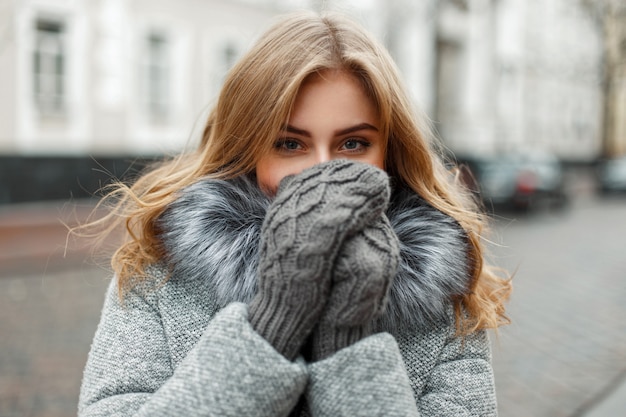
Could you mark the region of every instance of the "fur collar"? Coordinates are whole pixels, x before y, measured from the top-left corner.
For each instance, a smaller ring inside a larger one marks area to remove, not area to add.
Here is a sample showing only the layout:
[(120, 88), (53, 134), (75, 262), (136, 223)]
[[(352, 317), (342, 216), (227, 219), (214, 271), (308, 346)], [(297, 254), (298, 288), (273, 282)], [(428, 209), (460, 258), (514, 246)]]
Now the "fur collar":
[[(257, 251), (261, 227), (270, 201), (259, 189), (254, 181), (245, 177), (232, 180), (204, 179), (184, 190), (176, 201), (169, 206), (158, 221), (162, 239), (174, 279), (202, 280), (211, 277), (217, 294), (217, 300), (221, 308), (233, 301), (249, 302), (256, 292)], [(450, 298), (467, 292), (468, 280), (466, 253), (467, 244), (464, 232), (455, 220), (435, 209), (409, 189), (398, 189), (393, 194), (387, 214), (400, 242), (401, 260), (396, 277), (390, 290), (390, 296), (386, 311), (376, 327), (394, 333), (401, 329), (421, 327), (440, 321), (449, 321)]]

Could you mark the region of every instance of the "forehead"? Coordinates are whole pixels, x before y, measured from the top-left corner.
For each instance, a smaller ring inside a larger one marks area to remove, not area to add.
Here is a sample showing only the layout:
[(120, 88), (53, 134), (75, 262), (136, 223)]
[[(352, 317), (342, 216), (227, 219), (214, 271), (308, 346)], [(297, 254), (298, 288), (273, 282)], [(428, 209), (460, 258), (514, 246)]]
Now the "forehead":
[(307, 78), (298, 91), (290, 117), (290, 122), (309, 117), (314, 113), (318, 116), (331, 120), (340, 119), (352, 119), (363, 118), (370, 122), (378, 122), (379, 116), (376, 105), (366, 92), (361, 81), (351, 73), (335, 70), (329, 70), (314, 74)]
[(315, 86), (326, 84), (335, 87), (339, 85), (348, 88), (348, 87), (356, 89), (370, 100), (374, 103), (374, 101), (366, 87), (369, 83), (364, 80), (363, 77), (344, 69), (325, 69), (311, 74), (306, 77), (302, 83), (298, 91), (298, 94)]

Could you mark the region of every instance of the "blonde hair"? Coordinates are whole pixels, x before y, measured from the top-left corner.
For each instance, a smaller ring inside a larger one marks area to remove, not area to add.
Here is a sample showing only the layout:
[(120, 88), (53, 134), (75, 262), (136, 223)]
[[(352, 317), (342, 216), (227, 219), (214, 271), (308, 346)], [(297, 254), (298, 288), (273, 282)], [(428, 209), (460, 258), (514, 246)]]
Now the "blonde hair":
[(259, 156), (269, 152), (287, 120), (301, 84), (309, 77), (326, 70), (339, 70), (349, 72), (358, 79), (377, 107), (383, 131), (388, 139), (386, 167), (389, 174), (410, 187), (436, 208), (456, 219), (466, 232), (470, 244), (469, 256), (472, 274), (468, 293), (455, 301), (459, 332), (466, 334), (477, 329), (494, 328), (508, 321), (504, 313), (504, 303), (511, 289), (510, 280), (498, 276), (493, 268), (485, 264), (482, 238), (486, 222), (483, 216), (450, 169), (446, 168), (425, 117), (416, 114), (406, 94), (394, 63), (387, 51), (358, 25), (338, 15), (317, 15), (307, 11), (284, 16), (270, 28), (228, 73), (216, 105), (209, 115), (199, 147), (194, 151), (161, 163), (137, 179), (131, 187), (120, 184), (108, 194), (106, 200), (116, 202), (112, 211), (104, 218), (92, 224), (98, 226), (107, 225), (104, 234), (122, 224), (125, 228), (126, 239), (112, 257), (112, 266), (120, 282), (121, 295), (146, 273), (144, 269), (164, 256), (164, 250), (159, 240), (156, 220), (182, 189), (203, 177), (230, 178), (254, 172)]

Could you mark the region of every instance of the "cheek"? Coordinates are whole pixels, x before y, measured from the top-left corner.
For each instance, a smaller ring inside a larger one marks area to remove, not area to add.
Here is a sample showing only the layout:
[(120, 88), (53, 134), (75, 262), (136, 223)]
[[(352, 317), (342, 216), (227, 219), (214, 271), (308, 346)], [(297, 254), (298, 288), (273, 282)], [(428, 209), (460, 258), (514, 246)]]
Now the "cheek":
[(385, 163), (385, 156), (384, 152), (382, 148), (377, 148), (367, 155), (362, 161), (363, 162), (368, 163), (381, 169), (382, 170), (386, 170)]
[(267, 195), (271, 196), (275, 195), (281, 180), (288, 175), (299, 173), (288, 164), (282, 164), (278, 161), (274, 161), (271, 159), (262, 159), (257, 163), (256, 170), (257, 184)]
[(274, 173), (269, 166), (259, 163), (256, 168), (257, 183), (260, 189), (264, 192), (269, 195), (274, 195), (276, 190), (276, 181)]
[(373, 160), (368, 161), (371, 165), (375, 166), (380, 169), (383, 170), (385, 170), (385, 162), (384, 157), (383, 155), (379, 155), (374, 158), (371, 159)]

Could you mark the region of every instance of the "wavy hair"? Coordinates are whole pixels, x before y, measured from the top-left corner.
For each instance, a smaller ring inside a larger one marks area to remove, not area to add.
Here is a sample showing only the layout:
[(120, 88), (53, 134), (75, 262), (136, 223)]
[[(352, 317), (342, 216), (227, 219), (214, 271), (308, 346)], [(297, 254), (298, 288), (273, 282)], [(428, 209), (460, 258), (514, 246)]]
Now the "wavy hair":
[(125, 229), (125, 239), (112, 258), (112, 266), (120, 282), (120, 296), (146, 275), (145, 269), (166, 255), (158, 236), (157, 219), (183, 188), (204, 177), (227, 179), (253, 173), (259, 156), (269, 152), (289, 115), (300, 86), (307, 78), (326, 70), (346, 71), (356, 77), (376, 106), (380, 116), (382, 131), (387, 139), (386, 166), (390, 176), (407, 185), (436, 208), (456, 219), (468, 236), (471, 279), (468, 293), (455, 301), (458, 331), (465, 335), (477, 329), (494, 328), (509, 321), (505, 314), (504, 304), (511, 290), (510, 278), (486, 263), (483, 236), (486, 231), (487, 220), (453, 170), (446, 167), (442, 151), (437, 146), (427, 118), (417, 113), (406, 94), (397, 69), (387, 50), (357, 24), (341, 16), (330, 14), (318, 15), (311, 12), (299, 12), (283, 16), (270, 27), (228, 73), (216, 104), (210, 113), (199, 145), (196, 149), (160, 163), (144, 173), (130, 186), (119, 183), (102, 199), (114, 203), (108, 215), (88, 226), (100, 226), (102, 236), (122, 225)]

